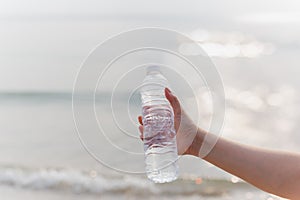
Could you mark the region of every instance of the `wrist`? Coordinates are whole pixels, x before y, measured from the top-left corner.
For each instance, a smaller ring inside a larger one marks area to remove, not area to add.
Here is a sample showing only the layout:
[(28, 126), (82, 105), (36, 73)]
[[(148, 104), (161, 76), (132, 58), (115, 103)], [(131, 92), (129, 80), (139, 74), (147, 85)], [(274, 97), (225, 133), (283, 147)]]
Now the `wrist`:
[(199, 152), (205, 137), (205, 133), (206, 134), (208, 133), (200, 128), (197, 128), (197, 132), (190, 147), (190, 151), (189, 154), (193, 156), (199, 157)]

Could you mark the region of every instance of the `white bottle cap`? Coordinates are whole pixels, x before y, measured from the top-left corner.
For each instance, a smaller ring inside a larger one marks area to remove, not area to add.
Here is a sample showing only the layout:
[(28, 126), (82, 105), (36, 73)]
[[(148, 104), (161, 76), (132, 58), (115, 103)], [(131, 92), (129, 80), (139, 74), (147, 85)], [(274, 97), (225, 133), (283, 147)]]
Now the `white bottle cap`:
[(151, 65), (147, 67), (146, 72), (148, 73), (154, 71), (160, 71), (160, 66), (155, 65)]

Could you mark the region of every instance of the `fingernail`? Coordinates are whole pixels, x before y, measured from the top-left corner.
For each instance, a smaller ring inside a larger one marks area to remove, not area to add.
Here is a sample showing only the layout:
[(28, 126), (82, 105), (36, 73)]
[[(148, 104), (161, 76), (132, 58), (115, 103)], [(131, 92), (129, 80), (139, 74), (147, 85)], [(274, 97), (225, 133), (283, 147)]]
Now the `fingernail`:
[(168, 93), (172, 93), (171, 92), (169, 88), (165, 88)]

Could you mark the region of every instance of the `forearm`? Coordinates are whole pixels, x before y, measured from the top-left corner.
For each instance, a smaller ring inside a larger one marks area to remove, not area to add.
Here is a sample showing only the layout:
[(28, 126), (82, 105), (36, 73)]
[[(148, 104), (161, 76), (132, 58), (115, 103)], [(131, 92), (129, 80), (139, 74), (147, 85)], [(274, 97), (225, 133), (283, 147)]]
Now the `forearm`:
[[(290, 198), (298, 195), (298, 199), (300, 195), (299, 189), (300, 187), (300, 156), (295, 154), (273, 151), (251, 147), (234, 142), (221, 138), (219, 138), (213, 149), (204, 157), (205, 160), (234, 175), (235, 175), (252, 184), (261, 189), (274, 194)], [(193, 155), (198, 156), (200, 148), (203, 144), (205, 133), (201, 130), (200, 130), (193, 144)], [(211, 134), (210, 134), (211, 137), (217, 137)]]

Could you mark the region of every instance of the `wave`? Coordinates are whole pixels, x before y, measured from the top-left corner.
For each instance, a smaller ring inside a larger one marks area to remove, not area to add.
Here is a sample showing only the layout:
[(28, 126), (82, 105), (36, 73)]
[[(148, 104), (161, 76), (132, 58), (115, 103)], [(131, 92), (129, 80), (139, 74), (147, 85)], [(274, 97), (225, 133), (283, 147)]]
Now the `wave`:
[[(155, 184), (151, 182), (144, 177), (131, 175), (114, 175), (105, 173), (103, 174), (97, 171), (83, 171), (71, 169), (31, 169), (11, 167), (0, 168), (0, 184), (13, 187), (37, 190), (65, 191), (73, 193), (102, 194), (116, 194), (129, 193), (132, 195), (190, 195), (197, 194), (203, 196), (219, 196), (224, 194), (230, 188), (232, 188), (232, 182), (225, 180), (207, 180), (199, 185), (200, 178), (195, 179), (190, 177), (184, 177), (172, 183), (166, 184)], [(234, 183), (239, 188), (245, 186), (245, 182)]]
[(144, 191), (146, 190), (151, 193), (155, 192), (155, 190), (152, 183), (144, 181), (140, 178), (133, 177), (129, 176), (110, 176), (101, 175), (95, 171), (86, 172), (77, 170), (65, 169), (40, 169), (36, 170), (19, 168), (2, 168), (0, 171), (0, 184), (5, 185), (22, 188), (26, 188), (38, 190), (48, 189), (51, 190), (65, 190), (70, 191), (76, 193), (109, 193), (122, 192), (132, 190), (136, 192), (143, 190)]

